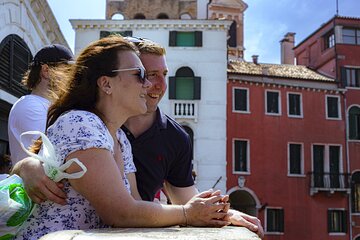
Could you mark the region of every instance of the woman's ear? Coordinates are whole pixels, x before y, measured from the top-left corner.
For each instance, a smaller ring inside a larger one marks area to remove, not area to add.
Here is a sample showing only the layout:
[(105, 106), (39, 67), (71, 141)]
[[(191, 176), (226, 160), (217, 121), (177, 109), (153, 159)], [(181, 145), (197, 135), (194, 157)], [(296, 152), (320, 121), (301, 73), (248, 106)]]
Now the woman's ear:
[(97, 79), (97, 84), (100, 90), (107, 94), (108, 95), (110, 95), (112, 92), (112, 88), (110, 78), (106, 76), (102, 76)]

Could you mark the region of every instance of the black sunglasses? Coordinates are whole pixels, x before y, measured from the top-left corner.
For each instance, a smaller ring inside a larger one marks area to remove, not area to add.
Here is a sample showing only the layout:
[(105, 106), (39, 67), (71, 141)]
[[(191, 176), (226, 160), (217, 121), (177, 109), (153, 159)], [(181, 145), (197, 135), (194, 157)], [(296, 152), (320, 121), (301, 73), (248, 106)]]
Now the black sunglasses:
[(135, 68), (119, 69), (113, 70), (110, 72), (120, 72), (129, 71), (138, 70), (138, 73), (136, 75), (138, 76), (139, 80), (139, 82), (143, 84), (145, 83), (147, 78), (145, 69), (140, 67), (135, 67)]

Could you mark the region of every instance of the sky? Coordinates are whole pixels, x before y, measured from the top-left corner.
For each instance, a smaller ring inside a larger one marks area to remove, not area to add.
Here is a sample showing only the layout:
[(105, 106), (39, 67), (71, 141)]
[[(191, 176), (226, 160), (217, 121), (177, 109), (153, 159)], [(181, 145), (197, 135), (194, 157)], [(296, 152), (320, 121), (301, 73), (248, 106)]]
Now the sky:
[[(280, 42), (286, 33), (291, 32), (296, 33), (295, 38), (295, 46), (316, 30), (324, 23), (331, 19), (336, 13), (336, 0), (244, 0), (248, 7), (244, 14), (244, 35), (245, 61), (252, 61), (251, 55), (259, 55), (259, 63), (280, 63)], [(74, 50), (75, 34), (68, 19), (105, 19), (105, 8), (106, 0), (47, 0), (70, 47)], [(341, 16), (360, 17), (360, 0), (338, 0), (338, 14)]]

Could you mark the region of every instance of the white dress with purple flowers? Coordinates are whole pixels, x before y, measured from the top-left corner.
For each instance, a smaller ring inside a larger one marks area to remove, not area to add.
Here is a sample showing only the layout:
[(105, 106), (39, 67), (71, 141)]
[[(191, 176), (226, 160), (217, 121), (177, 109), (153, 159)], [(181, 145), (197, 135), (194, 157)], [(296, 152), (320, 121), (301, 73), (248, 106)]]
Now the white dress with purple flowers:
[[(68, 196), (67, 200), (68, 204), (64, 206), (48, 201), (40, 204), (36, 207), (33, 213), (25, 223), (22, 229), (17, 235), (15, 239), (37, 239), (48, 233), (61, 230), (78, 229), (88, 229), (109, 227), (104, 224), (96, 213), (94, 207), (81, 195), (72, 188), (68, 181), (64, 181), (64, 190)], [(106, 126), (98, 116), (90, 112), (76, 110), (72, 110), (60, 116), (53, 125), (48, 128), (47, 132), (47, 136), (54, 146), (57, 156), (58, 161), (63, 163), (68, 155), (76, 151), (92, 148), (100, 148), (109, 150), (114, 155), (114, 142)], [(128, 191), (130, 194), (130, 185), (125, 174), (135, 172), (136, 170), (133, 160), (130, 143), (125, 134), (120, 128), (117, 133), (117, 137), (120, 143), (122, 153), (124, 161), (124, 173), (123, 180)]]

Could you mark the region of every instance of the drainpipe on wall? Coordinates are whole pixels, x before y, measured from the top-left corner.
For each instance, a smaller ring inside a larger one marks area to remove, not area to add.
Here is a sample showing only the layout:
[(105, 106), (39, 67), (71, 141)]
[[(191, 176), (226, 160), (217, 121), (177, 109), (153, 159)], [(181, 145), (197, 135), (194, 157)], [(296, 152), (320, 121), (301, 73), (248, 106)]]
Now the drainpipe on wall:
[[(351, 171), (350, 164), (349, 154), (348, 133), (348, 119), (347, 108), (346, 89), (344, 93), (343, 91), (342, 94), (344, 98), (344, 103), (345, 123), (345, 147), (346, 155), (347, 171), (350, 175), (350, 169)], [(336, 75), (336, 79), (339, 80), (338, 86), (344, 87), (345, 90), (346, 86), (341, 86), (341, 76), (338, 65), (339, 61), (338, 62), (337, 43), (336, 39), (338, 39), (336, 35), (335, 37), (335, 44), (334, 48), (335, 52), (335, 61)], [(349, 240), (352, 240), (352, 216), (351, 195), (351, 190), (350, 191), (350, 195), (348, 198), (349, 218)], [(337, 33), (335, 27), (336, 29), (336, 19), (338, 15), (335, 15), (333, 22), (334, 35)], [(351, 189), (351, 182), (351, 180), (349, 183)]]
[(209, 15), (208, 17), (209, 11), (209, 5), (211, 4), (212, 0), (210, 0), (207, 4), (206, 14), (206, 18), (209, 19)]
[[(345, 149), (347, 166), (347, 171), (350, 175), (351, 178), (351, 174), (350, 173), (351, 169), (350, 165), (349, 152), (348, 135), (349, 133), (348, 124), (347, 103), (346, 95), (347, 94), (343, 93), (342, 94), (344, 98), (344, 104), (345, 122), (345, 141), (346, 145)], [(352, 240), (352, 214), (351, 195), (351, 190), (350, 191), (350, 195), (348, 198), (349, 216), (349, 239)], [(351, 181), (349, 181), (349, 185), (351, 189), (351, 182)]]

